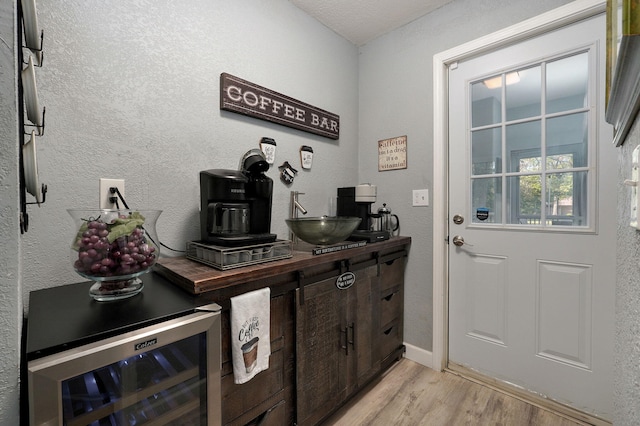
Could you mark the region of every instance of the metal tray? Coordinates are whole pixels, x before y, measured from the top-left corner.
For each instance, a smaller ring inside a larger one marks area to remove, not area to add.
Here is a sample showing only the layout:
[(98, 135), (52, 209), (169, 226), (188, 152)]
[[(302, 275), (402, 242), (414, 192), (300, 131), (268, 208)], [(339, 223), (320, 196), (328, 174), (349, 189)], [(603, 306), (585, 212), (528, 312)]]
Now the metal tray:
[(213, 267), (217, 269), (224, 270), (262, 263), (268, 262), (292, 257), (292, 242), (288, 240), (276, 240), (275, 242), (241, 247), (227, 247), (211, 245), (195, 241), (187, 242), (186, 247), (186, 257), (190, 259)]

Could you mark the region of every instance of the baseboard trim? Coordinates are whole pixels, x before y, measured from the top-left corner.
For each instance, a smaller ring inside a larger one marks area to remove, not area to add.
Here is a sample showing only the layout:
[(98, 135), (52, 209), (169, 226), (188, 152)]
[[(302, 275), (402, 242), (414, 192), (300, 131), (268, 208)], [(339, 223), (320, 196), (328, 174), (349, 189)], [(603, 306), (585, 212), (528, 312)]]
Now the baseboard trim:
[(422, 365), (429, 368), (432, 368), (433, 362), (432, 352), (407, 343), (404, 343), (406, 349), (405, 358), (409, 359)]

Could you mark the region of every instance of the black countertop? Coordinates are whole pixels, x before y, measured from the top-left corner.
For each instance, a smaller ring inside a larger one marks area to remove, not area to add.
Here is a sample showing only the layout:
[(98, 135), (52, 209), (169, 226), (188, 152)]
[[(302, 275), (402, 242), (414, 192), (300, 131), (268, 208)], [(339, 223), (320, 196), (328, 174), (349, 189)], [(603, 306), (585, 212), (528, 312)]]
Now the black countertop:
[(157, 323), (192, 313), (197, 305), (196, 298), (182, 290), (161, 276), (152, 272), (140, 277), (145, 284), (141, 293), (126, 299), (109, 302), (98, 302), (92, 299), (89, 294), (90, 282), (75, 283), (31, 292), (29, 298), (29, 312), (27, 320), (26, 357), (28, 361), (39, 358)]

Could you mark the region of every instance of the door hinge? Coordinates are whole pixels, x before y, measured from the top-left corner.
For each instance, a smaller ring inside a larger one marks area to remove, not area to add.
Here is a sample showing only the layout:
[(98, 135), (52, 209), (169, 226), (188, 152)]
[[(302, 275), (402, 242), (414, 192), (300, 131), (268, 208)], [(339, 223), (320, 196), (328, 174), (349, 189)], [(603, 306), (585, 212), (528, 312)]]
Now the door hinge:
[(449, 236), (446, 236), (444, 240), (445, 240), (446, 244), (449, 244)]

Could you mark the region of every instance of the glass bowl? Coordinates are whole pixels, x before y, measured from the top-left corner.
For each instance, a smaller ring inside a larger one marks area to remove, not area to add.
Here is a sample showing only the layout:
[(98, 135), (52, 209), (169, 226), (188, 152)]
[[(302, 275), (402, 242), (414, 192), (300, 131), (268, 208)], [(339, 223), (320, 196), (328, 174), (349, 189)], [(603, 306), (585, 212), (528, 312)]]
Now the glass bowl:
[(156, 222), (161, 212), (160, 210), (133, 210), (129, 209), (113, 210), (89, 209), (68, 209), (69, 213), (75, 222), (74, 235), (71, 245), (70, 258), (74, 270), (83, 277), (94, 281), (89, 290), (90, 296), (99, 301), (111, 301), (130, 297), (139, 293), (143, 287), (143, 282), (137, 277), (150, 271), (158, 259), (160, 252), (156, 230)]
[(319, 217), (307, 217), (284, 219), (290, 230), (301, 240), (314, 245), (331, 245), (343, 241), (352, 234), (361, 222), (361, 218), (357, 217), (335, 216), (323, 216)]

